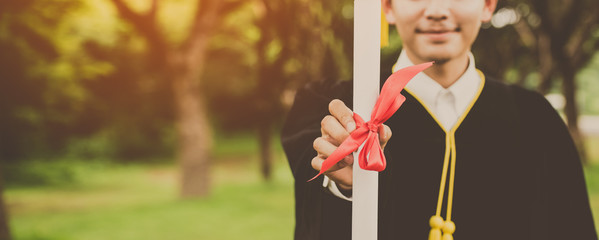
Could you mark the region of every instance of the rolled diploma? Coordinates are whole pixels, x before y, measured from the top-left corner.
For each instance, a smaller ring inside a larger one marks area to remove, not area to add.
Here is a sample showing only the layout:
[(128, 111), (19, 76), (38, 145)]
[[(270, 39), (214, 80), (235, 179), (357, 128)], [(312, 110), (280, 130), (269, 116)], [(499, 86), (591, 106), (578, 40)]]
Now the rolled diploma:
[[(365, 121), (369, 121), (372, 109), (379, 95), (380, 83), (380, 38), (381, 0), (354, 0), (354, 64), (353, 101), (354, 111), (364, 118)], [(377, 220), (378, 208), (378, 172), (362, 170), (356, 162), (353, 166), (353, 190), (352, 213), (352, 240), (373, 240), (377, 239), (377, 234), (378, 224)], [(354, 153), (354, 159), (358, 159), (358, 153)]]

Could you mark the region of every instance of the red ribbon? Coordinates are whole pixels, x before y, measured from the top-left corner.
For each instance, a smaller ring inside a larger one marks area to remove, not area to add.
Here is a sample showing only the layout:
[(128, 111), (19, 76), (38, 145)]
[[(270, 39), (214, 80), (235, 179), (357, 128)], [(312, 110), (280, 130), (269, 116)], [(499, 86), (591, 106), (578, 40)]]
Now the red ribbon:
[(401, 69), (391, 75), (384, 84), (371, 114), (371, 121), (365, 122), (358, 114), (354, 113), (353, 117), (356, 123), (356, 129), (341, 144), (323, 163), (319, 174), (308, 181), (311, 181), (327, 171), (331, 167), (333, 166), (346, 156), (357, 150), (362, 143), (365, 145), (359, 155), (359, 165), (362, 169), (382, 172), (386, 166), (386, 160), (378, 138), (378, 131), (382, 124), (386, 121), (396, 112), (406, 99), (401, 93), (406, 84), (416, 75), (432, 65), (434, 62), (429, 62), (408, 67)]

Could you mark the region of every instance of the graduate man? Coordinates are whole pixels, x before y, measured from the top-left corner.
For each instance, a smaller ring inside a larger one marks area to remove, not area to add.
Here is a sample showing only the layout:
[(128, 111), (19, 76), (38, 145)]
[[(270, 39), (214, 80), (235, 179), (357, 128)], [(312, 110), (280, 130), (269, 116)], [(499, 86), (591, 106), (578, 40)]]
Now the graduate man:
[[(597, 239), (579, 157), (567, 129), (559, 115), (540, 94), (497, 81), (477, 70), (470, 50), (482, 23), (490, 20), (498, 0), (382, 0), (383, 8), (388, 22), (395, 25), (402, 40), (403, 49), (394, 67), (381, 73), (381, 78), (386, 79), (390, 73), (404, 67), (431, 61), (435, 64), (411, 80), (402, 93), (407, 99), (400, 109), (379, 130), (381, 145), (386, 147), (387, 167), (379, 176), (379, 239), (456, 239), (460, 240), (525, 239)], [(296, 213), (295, 239), (351, 239), (351, 221), (352, 155), (346, 157), (323, 176), (306, 183), (320, 170), (322, 163), (355, 128), (351, 110), (352, 86), (350, 82), (314, 83), (299, 91), (282, 132), (282, 142), (295, 179)]]

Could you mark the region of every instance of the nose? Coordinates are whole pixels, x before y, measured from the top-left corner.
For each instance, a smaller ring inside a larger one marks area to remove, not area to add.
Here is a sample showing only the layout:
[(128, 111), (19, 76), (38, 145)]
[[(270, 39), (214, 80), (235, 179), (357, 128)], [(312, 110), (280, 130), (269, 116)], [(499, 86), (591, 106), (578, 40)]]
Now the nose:
[(449, 12), (449, 6), (447, 3), (451, 2), (448, 0), (429, 0), (424, 12), (424, 16), (425, 16), (427, 20), (438, 21), (445, 20), (448, 18)]

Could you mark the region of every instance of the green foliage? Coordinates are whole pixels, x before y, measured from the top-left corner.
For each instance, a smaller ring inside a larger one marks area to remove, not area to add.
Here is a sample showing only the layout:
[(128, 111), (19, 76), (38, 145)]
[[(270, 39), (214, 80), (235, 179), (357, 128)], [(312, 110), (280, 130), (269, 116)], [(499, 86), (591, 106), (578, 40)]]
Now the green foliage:
[[(586, 147), (590, 150), (588, 152), (589, 160), (589, 164), (585, 170), (586, 183), (590, 193), (594, 195), (599, 195), (599, 136), (593, 136), (587, 138), (585, 142)], [(598, 211), (599, 213), (599, 209), (595, 209)]]
[(592, 164), (585, 169), (585, 175), (586, 179), (587, 187), (592, 195), (596, 195), (599, 194), (599, 164)]
[[(567, 96), (576, 96), (576, 101), (572, 100), (572, 105), (578, 105), (581, 114), (599, 114), (599, 99), (593, 92), (598, 87), (595, 83), (597, 63), (596, 53), (599, 48), (599, 22), (595, 15), (595, 10), (599, 6), (595, 0), (585, 0), (565, 3), (561, 1), (517, 0), (498, 1), (498, 11), (507, 10), (516, 15), (514, 21), (504, 26), (493, 26), (493, 24), (484, 24), (472, 50), (477, 58), (477, 66), (486, 73), (511, 83), (517, 84), (544, 93), (561, 93)], [(569, 86), (573, 82), (578, 85), (574, 92)]]
[(85, 182), (87, 175), (107, 167), (106, 162), (96, 160), (94, 161), (68, 160), (31, 160), (26, 162), (17, 164), (14, 163), (2, 166), (2, 175), (7, 188), (21, 187), (44, 186), (52, 187), (61, 186), (77, 186)]
[(95, 0), (79, 1), (66, 1), (62, 0), (42, 1), (31, 0), (2, 2), (0, 24), (0, 68), (3, 80), (0, 84), (0, 111), (2, 115), (0, 127), (0, 158), (2, 162), (16, 162), (26, 159), (61, 157), (65, 156), (122, 159), (172, 154), (172, 95), (168, 84), (154, 72), (147, 70), (155, 68), (140, 45), (136, 34), (129, 31), (116, 17), (111, 6), (104, 1)]
[[(585, 69), (584, 69), (577, 74), (577, 78), (579, 81), (578, 93), (577, 95), (581, 110), (581, 114), (594, 115), (599, 115), (599, 95), (596, 93), (599, 88), (599, 81), (597, 81), (599, 74), (599, 54), (595, 53), (593, 58)], [(599, 144), (595, 146), (599, 146)]]
[[(0, 2), (0, 104), (0, 162), (15, 164), (30, 159), (51, 159), (24, 164), (32, 170), (21, 170), (24, 177), (13, 176), (14, 181), (30, 184), (56, 184), (74, 179), (76, 175), (68, 163), (56, 168), (57, 176), (45, 176), (38, 166), (63, 157), (77, 159), (110, 159), (114, 161), (134, 161), (146, 159), (166, 159), (174, 153), (176, 146), (173, 97), (168, 76), (157, 70), (161, 68), (148, 43), (128, 24), (118, 17), (112, 3), (102, 0), (23, 0)], [(352, 0), (316, 2), (286, 1), (249, 1), (240, 10), (222, 19), (223, 24), (211, 41), (206, 70), (201, 79), (201, 88), (210, 106), (210, 115), (220, 134), (243, 131), (249, 134), (258, 126), (279, 128), (283, 115), (296, 88), (309, 81), (350, 79), (353, 43)], [(512, 26), (500, 29), (484, 28), (474, 49), (479, 66), (490, 73), (506, 71), (508, 80), (516, 83), (522, 71), (534, 69), (535, 62), (528, 58), (536, 55)], [(157, 14), (166, 39), (173, 45), (187, 36), (190, 21), (198, 1), (188, 0), (161, 1)], [(599, 101), (596, 95), (597, 61), (597, 57), (579, 75), (582, 113), (599, 113)], [(382, 49), (383, 71), (390, 69), (401, 47), (396, 31), (392, 29), (390, 47)], [(510, 0), (500, 2), (500, 7), (511, 6), (526, 14), (527, 19), (534, 15), (531, 8), (521, 8), (531, 1)], [(142, 12), (148, 10), (150, 1), (130, 0), (134, 9)], [(535, 74), (527, 74), (523, 84), (535, 88)], [(228, 151), (226, 146), (216, 146), (215, 157)], [(248, 150), (258, 145), (244, 145)], [(513, 61), (509, 57), (519, 57)]]
[[(352, 16), (341, 12), (351, 11), (352, 1), (309, 2), (288, 0), (276, 1), (252, 1), (241, 11), (225, 19), (224, 29), (214, 37), (208, 63), (203, 81), (203, 89), (210, 89), (205, 92), (218, 127), (224, 131), (245, 131), (259, 127), (278, 128), (289, 103), (284, 100), (285, 95), (293, 94), (294, 90), (309, 81), (328, 81), (347, 80), (351, 78), (352, 38)], [(229, 84), (222, 84), (224, 80)]]

